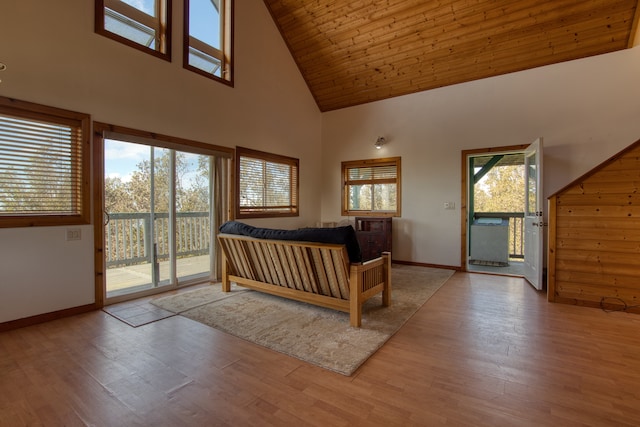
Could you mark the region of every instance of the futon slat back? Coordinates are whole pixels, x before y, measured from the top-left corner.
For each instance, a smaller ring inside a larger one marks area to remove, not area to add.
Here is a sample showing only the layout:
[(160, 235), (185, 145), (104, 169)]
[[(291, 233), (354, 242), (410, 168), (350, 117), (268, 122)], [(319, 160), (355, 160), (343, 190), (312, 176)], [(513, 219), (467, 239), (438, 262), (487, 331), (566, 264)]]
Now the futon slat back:
[(221, 234), (218, 239), (221, 245), (222, 250), (229, 264), (230, 273), (236, 276), (271, 284), (342, 299), (349, 300), (349, 266), (347, 250), (344, 245), (290, 241), (259, 239), (244, 236)]

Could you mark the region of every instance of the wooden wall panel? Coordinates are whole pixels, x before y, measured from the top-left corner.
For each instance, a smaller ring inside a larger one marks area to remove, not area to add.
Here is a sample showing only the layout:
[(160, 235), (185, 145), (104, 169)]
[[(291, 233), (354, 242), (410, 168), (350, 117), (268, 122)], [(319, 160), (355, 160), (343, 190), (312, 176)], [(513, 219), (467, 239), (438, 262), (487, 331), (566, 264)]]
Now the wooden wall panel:
[(633, 312), (640, 312), (640, 293), (640, 140), (550, 198), (550, 215), (549, 266), (549, 300), (597, 307), (626, 309)]

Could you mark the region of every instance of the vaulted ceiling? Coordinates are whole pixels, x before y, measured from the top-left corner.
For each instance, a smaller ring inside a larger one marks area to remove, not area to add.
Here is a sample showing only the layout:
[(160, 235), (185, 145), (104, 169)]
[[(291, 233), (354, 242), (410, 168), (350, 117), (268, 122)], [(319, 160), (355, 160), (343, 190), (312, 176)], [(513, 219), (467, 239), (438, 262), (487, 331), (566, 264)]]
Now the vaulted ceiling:
[(614, 51), (630, 47), (638, 24), (638, 0), (264, 0), (322, 112), (392, 97)]

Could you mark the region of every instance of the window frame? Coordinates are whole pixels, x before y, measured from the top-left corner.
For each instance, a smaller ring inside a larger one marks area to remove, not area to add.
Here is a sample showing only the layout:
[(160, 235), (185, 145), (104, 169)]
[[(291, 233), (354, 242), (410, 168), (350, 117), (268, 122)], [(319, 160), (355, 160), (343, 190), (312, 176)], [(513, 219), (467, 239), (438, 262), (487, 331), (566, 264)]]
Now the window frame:
[[(235, 162), (235, 187), (234, 191), (235, 205), (235, 219), (252, 218), (287, 217), (299, 216), (299, 189), (300, 175), (299, 159), (295, 158), (261, 151), (240, 147), (236, 147)], [(243, 209), (240, 202), (242, 197), (240, 184), (241, 176), (241, 159), (242, 157), (289, 166), (290, 179), (295, 173), (295, 182), (289, 182), (290, 199), (291, 203), (288, 207), (289, 212), (274, 208), (270, 209), (269, 206), (256, 207), (263, 210), (256, 211), (253, 207), (249, 213), (247, 208)]]
[[(119, 0), (95, 0), (95, 31), (96, 33), (167, 61), (171, 62), (171, 43), (172, 21), (172, 0), (157, 0), (157, 18), (151, 16)], [(127, 17), (134, 21), (156, 30), (156, 48), (154, 49), (143, 45), (127, 38), (117, 33), (107, 30), (105, 24), (105, 8), (111, 9)]]
[[(341, 162), (341, 185), (342, 183), (341, 212), (342, 216), (364, 216), (387, 217), (401, 217), (401, 157), (389, 157), (391, 158), (370, 159)], [(396, 207), (395, 211), (359, 210), (349, 210), (349, 186), (356, 185), (354, 181), (349, 181), (349, 169), (384, 167), (386, 166), (396, 166), (396, 179), (381, 179), (361, 180), (357, 181), (357, 185), (370, 184), (386, 184), (395, 183), (396, 187)]]
[(74, 189), (74, 193), (79, 205), (78, 209), (72, 213), (54, 213), (46, 214), (42, 213), (32, 214), (21, 213), (13, 215), (0, 212), (0, 228), (14, 228), (19, 227), (42, 226), (79, 225), (90, 224), (90, 179), (91, 175), (90, 152), (90, 133), (91, 119), (89, 114), (76, 112), (8, 98), (0, 96), (0, 113), (26, 120), (31, 120), (73, 127), (79, 133), (79, 137), (75, 139), (75, 143), (71, 140), (72, 151), (79, 150), (80, 154), (76, 158), (81, 164), (74, 164), (73, 170), (79, 171), (78, 179), (75, 180), (77, 185)]
[[(233, 87), (233, 30), (234, 0), (219, 0), (222, 5), (221, 40), (222, 51), (190, 35), (190, 0), (184, 0), (184, 9), (183, 13), (184, 23), (183, 27), (184, 31), (183, 38), (183, 68), (213, 80)], [(205, 71), (189, 63), (189, 55), (191, 47), (205, 54), (220, 60), (222, 69), (221, 73), (222, 77), (219, 77), (214, 74)]]

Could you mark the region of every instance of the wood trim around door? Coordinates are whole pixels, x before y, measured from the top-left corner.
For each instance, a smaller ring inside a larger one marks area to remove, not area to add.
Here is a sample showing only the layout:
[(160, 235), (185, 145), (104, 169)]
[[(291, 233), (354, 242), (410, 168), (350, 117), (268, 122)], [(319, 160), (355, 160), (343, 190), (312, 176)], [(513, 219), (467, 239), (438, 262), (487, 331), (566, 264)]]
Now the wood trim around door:
[(96, 308), (100, 309), (104, 307), (106, 287), (105, 286), (106, 275), (104, 261), (104, 141), (103, 134), (105, 130), (108, 130), (108, 126), (94, 121), (93, 126), (93, 211), (94, 237), (94, 261), (95, 277), (94, 282), (95, 302)]

